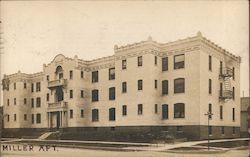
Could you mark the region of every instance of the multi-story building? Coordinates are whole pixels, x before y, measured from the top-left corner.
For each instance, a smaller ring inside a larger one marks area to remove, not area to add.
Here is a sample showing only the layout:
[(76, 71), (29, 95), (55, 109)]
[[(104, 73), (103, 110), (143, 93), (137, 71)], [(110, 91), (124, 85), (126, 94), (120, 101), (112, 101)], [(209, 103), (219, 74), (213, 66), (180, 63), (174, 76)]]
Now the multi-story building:
[[(135, 135), (136, 133), (145, 138), (151, 135), (156, 138), (161, 132), (177, 137), (186, 137), (190, 139), (206, 139), (209, 132), (210, 138), (226, 138), (239, 137), (240, 131), (240, 58), (228, 52), (207, 39), (199, 31), (196, 36), (168, 43), (158, 43), (150, 37), (145, 41), (124, 46), (114, 46), (114, 55), (98, 59), (88, 61), (80, 59), (76, 56), (72, 59), (59, 54), (48, 64), (43, 64), (43, 71), (35, 74), (25, 74), (20, 72), (10, 75), (5, 75), (3, 80), (4, 112), (6, 114), (4, 126), (7, 132), (25, 130), (45, 130), (51, 128), (82, 134), (83, 136), (91, 132), (93, 137), (96, 130), (101, 135), (116, 134), (120, 138)], [(208, 112), (213, 113), (209, 117), (204, 114)], [(208, 128), (208, 119), (210, 124)]]
[(242, 138), (243, 137), (249, 137), (250, 129), (250, 97), (242, 97), (241, 100), (241, 127), (240, 129)]

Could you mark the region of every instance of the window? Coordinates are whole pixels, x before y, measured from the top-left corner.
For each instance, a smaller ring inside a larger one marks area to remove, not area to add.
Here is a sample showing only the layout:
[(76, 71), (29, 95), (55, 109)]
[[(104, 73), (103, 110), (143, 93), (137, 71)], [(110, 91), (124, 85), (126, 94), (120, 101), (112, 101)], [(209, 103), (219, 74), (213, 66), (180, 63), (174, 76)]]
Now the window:
[(232, 97), (234, 101), (235, 99), (235, 87), (233, 87), (232, 90)]
[(115, 108), (110, 108), (109, 111), (109, 121), (115, 121)]
[(155, 65), (157, 65), (157, 60), (158, 60), (157, 56), (155, 56), (154, 61)]
[(138, 104), (138, 115), (142, 115), (143, 113), (143, 104)]
[(212, 56), (209, 55), (209, 70), (212, 71)]
[(224, 96), (223, 95), (223, 85), (224, 84), (220, 83), (220, 97)]
[(183, 103), (178, 103), (174, 104), (174, 118), (185, 118), (185, 104)]
[(111, 87), (110, 89), (109, 87), (109, 100), (115, 100), (115, 87)]
[(221, 129), (221, 133), (223, 136), (225, 132), (224, 131), (224, 126), (222, 126)]
[(235, 68), (233, 66), (232, 71), (232, 77), (234, 81), (235, 79)]
[(92, 112), (92, 121), (94, 122), (99, 121), (99, 113), (98, 109), (93, 109)]
[(98, 82), (98, 71), (93, 71), (92, 74), (92, 83)]
[(47, 93), (46, 98), (47, 101), (49, 101), (49, 93)]
[(184, 66), (185, 62), (184, 64), (185, 58), (184, 54), (181, 55), (178, 55), (174, 56), (174, 69), (179, 69), (184, 68), (185, 64)]
[(71, 76), (68, 78), (73, 79), (73, 71), (71, 69), (69, 73), (71, 73), (69, 75)]
[(16, 119), (16, 114), (14, 114), (14, 121), (16, 121), (17, 117)]
[(82, 79), (83, 77), (84, 79), (84, 71), (81, 71), (80, 75)]
[(70, 113), (70, 117), (72, 120), (73, 116), (73, 110), (71, 108)]
[[(212, 104), (209, 104), (208, 108), (208, 112), (211, 114), (212, 114)], [(209, 114), (209, 119), (212, 119), (212, 115), (210, 115)]]
[(127, 115), (127, 107), (128, 106), (124, 105), (122, 107), (122, 115), (125, 116)]
[(31, 107), (34, 108), (34, 98), (32, 98), (31, 101)]
[(154, 88), (157, 89), (157, 86), (158, 84), (156, 79), (154, 82)]
[(24, 83), (24, 89), (28, 88), (27, 87), (27, 83), (25, 81)]
[(220, 118), (222, 121), (223, 117), (223, 106), (220, 106)]
[(8, 100), (7, 98), (7, 106), (9, 106), (10, 102), (9, 98)]
[(212, 81), (213, 80), (209, 79), (209, 94), (212, 94)]
[(73, 98), (73, 90), (70, 90), (70, 98)]
[(212, 126), (210, 126), (209, 125), (208, 130), (209, 135), (212, 135)]
[(39, 124), (41, 123), (41, 114), (37, 113), (39, 114), (36, 114), (36, 123)]
[(154, 110), (156, 115), (158, 112), (158, 104), (155, 104)]
[(32, 83), (31, 86), (31, 92), (34, 92), (34, 83)]
[(84, 92), (85, 91), (81, 90), (81, 98), (84, 98)]
[(143, 80), (138, 80), (138, 90), (142, 90), (143, 88)]
[(162, 107), (162, 119), (168, 119), (168, 105), (167, 104), (163, 104)]
[(16, 105), (16, 98), (14, 98), (14, 105)]
[(92, 102), (98, 101), (99, 100), (99, 96), (98, 92), (99, 94), (98, 90), (94, 89), (96, 90), (92, 90)]
[(183, 78), (177, 78), (179, 79), (175, 79), (174, 82), (174, 93), (184, 93), (185, 91), (185, 79)]
[(162, 83), (162, 95), (167, 95), (168, 93), (168, 80), (163, 80)]
[(10, 117), (10, 115), (7, 115), (7, 120), (9, 123)]
[(222, 60), (221, 62), (220, 60), (220, 74), (222, 74), (223, 64)]
[(31, 115), (32, 117), (31, 116), (32, 122), (33, 125), (35, 120), (34, 119), (34, 117), (35, 119), (34, 114)]
[(235, 121), (235, 108), (232, 108), (232, 120)]
[(84, 118), (84, 111), (85, 110), (81, 109), (81, 118)]
[(164, 57), (163, 59), (162, 57), (162, 71), (167, 71), (168, 69), (168, 57)]
[(137, 56), (138, 66), (142, 66), (143, 64), (142, 56), (139, 56), (138, 58)]
[(110, 68), (109, 71), (109, 80), (114, 80), (115, 78), (115, 68)]
[(36, 107), (40, 107), (41, 105), (41, 99), (42, 98), (38, 97), (36, 99)]
[(48, 82), (50, 79), (48, 74), (46, 77)]
[(27, 104), (27, 100), (28, 99), (24, 98), (24, 104)]
[(24, 121), (28, 120), (27, 119), (27, 114), (24, 114)]
[(126, 82), (122, 82), (122, 93), (126, 93), (127, 91), (127, 83)]
[(233, 127), (232, 130), (232, 134), (235, 134), (235, 127)]
[(123, 60), (122, 61), (122, 68), (123, 70), (126, 69), (127, 65), (127, 63), (125, 59)]
[(14, 90), (16, 90), (16, 83), (14, 83)]
[(36, 92), (39, 92), (41, 89), (40, 84), (41, 86), (40, 82), (37, 82), (36, 85)]

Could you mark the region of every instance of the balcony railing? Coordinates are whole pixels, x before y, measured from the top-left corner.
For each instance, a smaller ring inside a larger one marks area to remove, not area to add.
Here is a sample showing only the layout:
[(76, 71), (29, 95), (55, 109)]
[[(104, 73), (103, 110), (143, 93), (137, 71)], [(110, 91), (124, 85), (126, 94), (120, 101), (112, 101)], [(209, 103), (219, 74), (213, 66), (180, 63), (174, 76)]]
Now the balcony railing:
[(223, 67), (225, 68), (220, 68), (220, 77), (224, 77), (222, 78), (227, 77), (232, 77), (233, 75), (233, 70), (232, 69), (228, 67)]
[(228, 99), (232, 99), (233, 97), (233, 91), (229, 90), (222, 90), (224, 91), (220, 91), (219, 96), (219, 98), (223, 100)]
[(66, 84), (66, 79), (60, 79), (58, 80), (49, 81), (48, 84), (48, 88), (51, 88), (61, 86), (65, 86)]
[(62, 111), (67, 110), (68, 104), (67, 102), (61, 101), (62, 102), (48, 103), (48, 108), (46, 109), (50, 112), (57, 111)]

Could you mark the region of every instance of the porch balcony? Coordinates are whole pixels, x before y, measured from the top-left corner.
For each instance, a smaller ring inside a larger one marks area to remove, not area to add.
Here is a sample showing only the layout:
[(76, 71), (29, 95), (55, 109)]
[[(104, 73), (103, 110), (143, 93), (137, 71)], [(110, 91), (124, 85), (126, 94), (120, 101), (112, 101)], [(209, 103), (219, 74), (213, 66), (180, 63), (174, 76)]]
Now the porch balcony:
[(47, 111), (50, 112), (63, 111), (67, 111), (68, 106), (68, 102), (60, 101), (61, 102), (48, 103), (48, 106)]
[(220, 77), (223, 78), (228, 77), (232, 77), (233, 75), (233, 70), (232, 69), (228, 67), (223, 67), (225, 68), (221, 68), (220, 71)]
[(61, 86), (65, 86), (67, 82), (67, 80), (65, 79), (60, 79), (56, 80), (53, 80), (48, 82), (48, 88), (53, 88)]
[(222, 90), (224, 91), (220, 91), (219, 98), (222, 100), (228, 99), (232, 99), (233, 97), (233, 91), (231, 90)]

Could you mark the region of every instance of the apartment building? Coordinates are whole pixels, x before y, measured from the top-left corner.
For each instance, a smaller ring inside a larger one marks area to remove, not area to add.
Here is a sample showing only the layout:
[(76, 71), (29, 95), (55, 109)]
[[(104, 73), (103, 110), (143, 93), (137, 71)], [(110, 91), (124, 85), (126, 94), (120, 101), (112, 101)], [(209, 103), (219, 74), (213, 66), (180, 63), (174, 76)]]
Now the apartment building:
[[(102, 137), (110, 137), (115, 135), (120, 138), (138, 135), (144, 138), (156, 138), (162, 134), (174, 136), (175, 138), (206, 139), (208, 134), (211, 138), (228, 138), (239, 137), (240, 133), (240, 57), (233, 55), (204, 37), (199, 31), (196, 36), (168, 43), (158, 43), (150, 37), (145, 41), (118, 47), (114, 45), (114, 55), (89, 61), (80, 59), (76, 56), (71, 59), (59, 53), (49, 64), (44, 64), (42, 72), (31, 74), (26, 74), (19, 71), (15, 74), (5, 75), (3, 81), (4, 111), (5, 115), (4, 124), (6, 132), (26, 132), (30, 130), (36, 131), (41, 130), (45, 131), (50, 129), (79, 134), (83, 137), (88, 135), (88, 139), (95, 138), (97, 132)], [(213, 113), (208, 117), (205, 113)], [(208, 119), (210, 124), (208, 128)]]
[(250, 129), (250, 97), (241, 97), (241, 127), (240, 129), (242, 138), (243, 137), (249, 137)]

